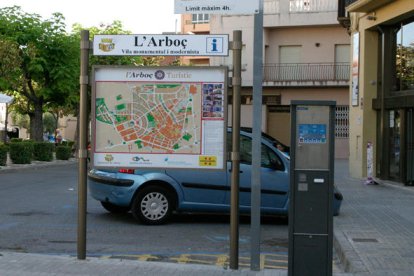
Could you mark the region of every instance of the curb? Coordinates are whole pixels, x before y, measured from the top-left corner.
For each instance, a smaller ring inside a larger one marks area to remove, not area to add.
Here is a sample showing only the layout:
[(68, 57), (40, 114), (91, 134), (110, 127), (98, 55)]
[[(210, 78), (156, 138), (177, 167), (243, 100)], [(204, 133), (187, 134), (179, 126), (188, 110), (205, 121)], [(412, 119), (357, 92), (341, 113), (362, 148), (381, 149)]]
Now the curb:
[(377, 180), (378, 184), (381, 185), (382, 185), (396, 189), (398, 189), (403, 191), (414, 192), (414, 186), (407, 186), (397, 182), (394, 182), (386, 180)]
[(343, 267), (344, 272), (351, 273), (369, 273), (369, 271), (363, 262), (360, 257), (342, 231), (338, 230), (334, 230), (333, 241), (333, 246), (336, 252), (341, 264)]
[(7, 173), (12, 172), (19, 171), (23, 169), (32, 169), (48, 167), (52, 167), (65, 165), (77, 163), (78, 160), (75, 158), (71, 158), (68, 160), (54, 160), (49, 162), (45, 161), (34, 161), (33, 160), (31, 164), (9, 164), (6, 166), (0, 166), (0, 174), (3, 173)]

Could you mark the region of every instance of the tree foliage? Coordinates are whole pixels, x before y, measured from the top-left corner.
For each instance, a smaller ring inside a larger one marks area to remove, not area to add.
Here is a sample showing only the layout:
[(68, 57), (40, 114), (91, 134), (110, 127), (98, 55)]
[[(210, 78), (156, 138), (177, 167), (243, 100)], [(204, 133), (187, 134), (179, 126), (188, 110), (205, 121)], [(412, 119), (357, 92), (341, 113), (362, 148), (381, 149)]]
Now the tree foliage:
[[(2, 87), (16, 91), (27, 100), (26, 111), (30, 118), (31, 124), (31, 138), (40, 142), (43, 136), (43, 124), (42, 115), (45, 104), (52, 102), (58, 104), (65, 104), (66, 99), (70, 97), (73, 93), (78, 91), (79, 81), (79, 37), (66, 34), (63, 14), (57, 13), (53, 14), (51, 18), (44, 20), (38, 15), (23, 12), (19, 6), (0, 8), (0, 44), (9, 46), (0, 48), (0, 56), (9, 57), (9, 63), (0, 63), (1, 83)], [(14, 71), (9, 64), (15, 64)]]
[[(27, 13), (17, 6), (0, 8), (0, 91), (13, 91), (15, 99), (12, 109), (14, 113), (27, 114), (30, 119), (30, 131), (31, 139), (41, 141), (43, 136), (43, 113), (48, 111), (57, 119), (62, 116), (72, 114), (77, 115), (79, 110), (80, 38), (80, 33), (83, 28), (81, 24), (73, 24), (71, 33), (67, 34), (64, 15), (57, 13), (53, 14), (51, 18), (45, 19), (35, 13)], [(111, 56), (91, 56), (89, 65), (107, 65), (157, 66), (163, 61), (164, 57)], [(116, 20), (109, 24), (89, 28), (91, 41), (96, 34), (128, 34), (132, 32), (124, 30), (121, 21)]]
[(6, 39), (0, 39), (0, 91), (5, 91), (11, 89), (16, 86), (16, 82), (20, 79), (21, 75), (20, 65), (22, 61), (18, 49), (18, 44), (12, 40)]

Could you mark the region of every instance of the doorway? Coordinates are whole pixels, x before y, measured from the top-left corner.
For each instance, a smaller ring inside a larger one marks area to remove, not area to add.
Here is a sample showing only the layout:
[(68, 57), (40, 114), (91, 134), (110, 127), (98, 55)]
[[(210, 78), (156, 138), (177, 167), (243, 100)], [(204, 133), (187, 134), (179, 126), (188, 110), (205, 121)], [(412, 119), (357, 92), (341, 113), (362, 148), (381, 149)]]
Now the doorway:
[(389, 110), (389, 169), (389, 178), (397, 181), (401, 181), (401, 136), (402, 138), (401, 131), (401, 116), (402, 110)]
[(414, 112), (414, 108), (408, 108), (406, 109), (399, 109), (389, 110), (389, 136), (388, 143), (389, 161), (388, 165), (389, 179), (395, 181), (402, 182), (407, 185), (414, 185)]
[(414, 108), (409, 108), (411, 109), (407, 109), (406, 116), (406, 122), (407, 126), (406, 131), (407, 135), (406, 136), (406, 184), (409, 185), (414, 185), (414, 113)]

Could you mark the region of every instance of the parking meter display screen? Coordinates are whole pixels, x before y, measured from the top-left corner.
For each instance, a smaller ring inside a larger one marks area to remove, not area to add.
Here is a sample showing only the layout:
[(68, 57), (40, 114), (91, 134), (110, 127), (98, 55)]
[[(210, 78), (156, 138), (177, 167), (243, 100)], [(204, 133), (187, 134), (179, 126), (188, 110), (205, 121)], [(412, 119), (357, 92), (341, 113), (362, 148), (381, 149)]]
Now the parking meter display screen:
[(301, 144), (322, 144), (326, 143), (327, 139), (326, 137), (327, 133), (325, 124), (300, 124), (299, 127), (299, 141), (297, 141)]

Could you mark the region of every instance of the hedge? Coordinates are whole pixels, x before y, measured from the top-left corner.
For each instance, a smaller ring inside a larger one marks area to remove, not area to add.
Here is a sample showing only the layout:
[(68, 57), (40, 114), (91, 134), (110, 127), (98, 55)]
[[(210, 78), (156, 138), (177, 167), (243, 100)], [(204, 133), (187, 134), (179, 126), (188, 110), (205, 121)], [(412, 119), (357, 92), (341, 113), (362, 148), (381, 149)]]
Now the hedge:
[(24, 140), (21, 138), (11, 138), (10, 142), (14, 143), (17, 142), (21, 142)]
[(8, 146), (4, 145), (5, 144), (0, 144), (0, 166), (6, 166), (7, 162), (7, 156), (8, 150)]
[(56, 159), (61, 160), (67, 160), (71, 157), (72, 151), (71, 147), (67, 146), (64, 146), (60, 145), (56, 147)]
[(33, 142), (29, 143), (28, 142), (24, 143), (23, 142), (19, 143), (15, 143), (10, 143), (9, 146), (9, 153), (11, 161), (15, 164), (30, 164), (32, 160), (34, 148), (34, 144)]
[(53, 153), (55, 145), (53, 143), (45, 142), (35, 142), (33, 143), (34, 147), (33, 156), (34, 160), (43, 161), (52, 161), (53, 159)]
[(72, 148), (74, 146), (75, 142), (76, 141), (63, 141), (62, 140), (61, 145), (66, 146), (68, 146)]

